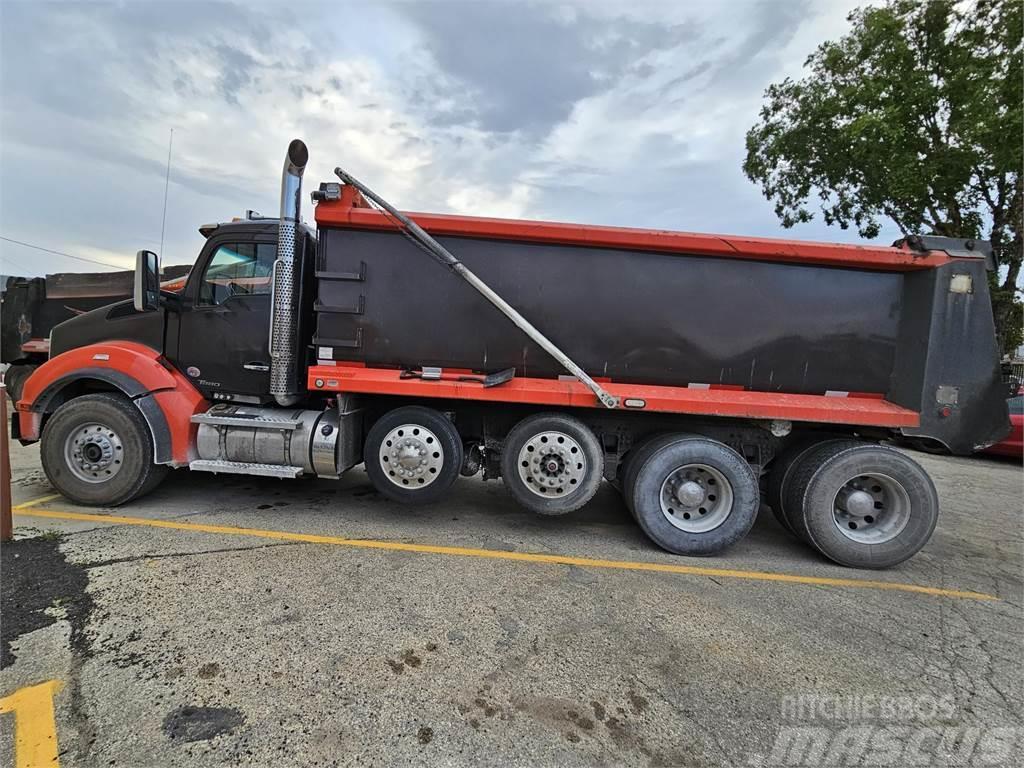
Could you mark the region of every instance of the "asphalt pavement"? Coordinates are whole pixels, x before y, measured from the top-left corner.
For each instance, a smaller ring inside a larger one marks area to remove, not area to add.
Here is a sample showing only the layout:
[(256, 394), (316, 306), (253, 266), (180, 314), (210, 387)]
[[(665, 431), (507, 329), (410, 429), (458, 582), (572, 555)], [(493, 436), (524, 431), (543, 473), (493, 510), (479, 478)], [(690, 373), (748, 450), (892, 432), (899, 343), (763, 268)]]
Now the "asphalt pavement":
[[(463, 478), (444, 502), (427, 508), (404, 508), (379, 497), (360, 468), (335, 481), (288, 481), (174, 472), (154, 494), (117, 510), (79, 507), (53, 494), (39, 466), (38, 449), (14, 446), (13, 455), (16, 541), (1, 548), (3, 612), (0, 698), (0, 766), (15, 765), (14, 739), (44, 755), (50, 737), (61, 766), (600, 765), (658, 766), (812, 764), (905, 764), (911, 741), (925, 765), (994, 764), (1023, 745), (1022, 472), (1020, 462), (916, 455), (938, 485), (943, 511), (933, 541), (911, 561), (886, 572), (859, 571), (834, 566), (791, 538), (764, 509), (749, 537), (721, 557), (675, 558), (645, 540), (614, 490), (605, 485), (588, 508), (564, 517), (542, 518), (518, 509), (499, 483)], [(889, 751), (895, 762), (865, 756), (887, 727), (907, 728)], [(869, 735), (851, 746), (851, 726)], [(53, 733), (48, 735), (47, 702), (53, 702)]]

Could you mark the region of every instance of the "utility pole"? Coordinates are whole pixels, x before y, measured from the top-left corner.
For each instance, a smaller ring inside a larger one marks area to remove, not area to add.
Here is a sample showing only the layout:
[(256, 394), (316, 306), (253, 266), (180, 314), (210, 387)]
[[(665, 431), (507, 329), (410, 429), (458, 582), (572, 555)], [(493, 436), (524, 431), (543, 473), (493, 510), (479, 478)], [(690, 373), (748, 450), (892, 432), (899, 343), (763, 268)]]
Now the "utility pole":
[(11, 495), (11, 476), (9, 448), (7, 431), (10, 423), (7, 419), (7, 403), (8, 393), (5, 385), (0, 382), (0, 541), (7, 542), (13, 540), (13, 529)]

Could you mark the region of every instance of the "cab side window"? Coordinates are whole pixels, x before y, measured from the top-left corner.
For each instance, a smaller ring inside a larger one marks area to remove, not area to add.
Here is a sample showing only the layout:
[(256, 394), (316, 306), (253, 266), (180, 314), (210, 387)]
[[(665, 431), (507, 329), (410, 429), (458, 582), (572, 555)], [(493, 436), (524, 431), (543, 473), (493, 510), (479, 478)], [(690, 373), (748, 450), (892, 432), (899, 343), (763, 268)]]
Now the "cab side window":
[(198, 304), (203, 305), (219, 305), (232, 296), (245, 295), (269, 294), (272, 267), (276, 256), (275, 245), (268, 243), (240, 243), (236, 244), (223, 244), (219, 246), (208, 263), (200, 287)]

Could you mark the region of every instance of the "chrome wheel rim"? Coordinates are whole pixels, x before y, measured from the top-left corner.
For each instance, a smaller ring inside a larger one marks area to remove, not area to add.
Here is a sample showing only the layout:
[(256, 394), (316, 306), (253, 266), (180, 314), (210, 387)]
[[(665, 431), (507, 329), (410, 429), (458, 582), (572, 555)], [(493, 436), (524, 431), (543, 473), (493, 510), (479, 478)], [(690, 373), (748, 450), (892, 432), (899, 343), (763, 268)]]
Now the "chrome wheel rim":
[(681, 466), (670, 472), (662, 484), (659, 496), (662, 514), (668, 522), (678, 529), (691, 534), (706, 533), (722, 525), (732, 512), (734, 496), (731, 484), (721, 471), (709, 465), (695, 463)]
[(79, 427), (66, 438), (64, 446), (65, 464), (76, 478), (88, 483), (96, 484), (110, 481), (120, 472), (124, 458), (124, 451), (122, 441), (115, 431), (105, 425), (97, 423), (88, 423)]
[(436, 434), (426, 427), (416, 424), (404, 424), (391, 430), (381, 444), (379, 455), (380, 466), (386, 478), (393, 484), (402, 488), (413, 489), (427, 487), (436, 480), (444, 464), (444, 452)]
[(843, 485), (835, 495), (832, 506), (834, 523), (840, 532), (848, 539), (863, 544), (880, 544), (896, 538), (906, 527), (911, 517), (911, 505), (909, 493), (896, 479), (884, 474), (870, 473), (856, 476)]
[(568, 434), (557, 431), (545, 431), (533, 435), (520, 450), (518, 457), (518, 472), (524, 486), (537, 496), (550, 498), (568, 495), (582, 485), (588, 468), (583, 449), (579, 442)]

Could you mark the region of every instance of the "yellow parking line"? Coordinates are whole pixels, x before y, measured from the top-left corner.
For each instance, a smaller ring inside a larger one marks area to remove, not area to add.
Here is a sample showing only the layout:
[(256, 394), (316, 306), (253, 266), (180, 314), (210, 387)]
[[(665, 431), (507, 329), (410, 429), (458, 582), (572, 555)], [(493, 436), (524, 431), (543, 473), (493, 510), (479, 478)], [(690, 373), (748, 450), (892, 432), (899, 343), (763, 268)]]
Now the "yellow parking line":
[(1000, 598), (983, 593), (884, 581), (795, 575), (783, 573), (726, 569), (664, 563), (606, 560), (560, 555), (552, 555), (374, 540), (352, 539), (340, 537), (183, 522), (122, 516), (33, 509), (18, 513), (23, 516), (112, 524), (141, 526), (206, 533), (244, 536), (359, 548), (496, 559), (503, 560), (637, 571), (645, 571), (795, 584), (888, 590), (945, 597), (992, 601)]
[(60, 494), (52, 494), (39, 497), (13, 506), (12, 510), (19, 510), (24, 509), (56, 499), (61, 498)]
[(39, 768), (43, 766), (59, 768), (59, 754), (52, 696), (62, 687), (61, 681), (51, 680), (40, 684), (20, 689), (0, 700), (0, 713), (15, 713), (14, 743), (16, 768)]

